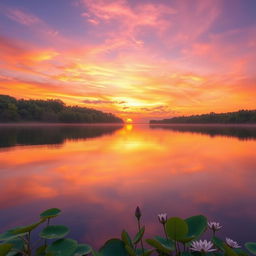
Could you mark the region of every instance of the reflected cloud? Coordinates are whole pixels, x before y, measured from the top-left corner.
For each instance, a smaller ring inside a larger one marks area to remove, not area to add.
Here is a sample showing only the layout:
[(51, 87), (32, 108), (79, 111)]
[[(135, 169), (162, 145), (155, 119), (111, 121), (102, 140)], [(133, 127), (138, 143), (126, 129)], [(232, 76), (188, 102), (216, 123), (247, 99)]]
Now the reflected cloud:
[[(252, 236), (254, 231), (252, 227), (256, 224), (253, 213), (256, 209), (254, 185), (255, 175), (255, 153), (256, 147), (255, 140), (237, 140), (229, 136), (206, 136), (202, 133), (190, 131), (182, 132), (178, 130), (160, 129), (152, 129), (147, 126), (133, 125), (132, 130), (130, 124), (105, 136), (99, 137), (81, 138), (82, 130), (74, 128), (74, 132), (69, 131), (65, 141), (61, 147), (31, 145), (26, 147), (16, 147), (3, 148), (0, 152), (0, 164), (1, 180), (4, 185), (0, 187), (0, 203), (3, 217), (0, 223), (2, 227), (10, 227), (17, 221), (14, 215), (8, 219), (9, 213), (16, 209), (20, 212), (24, 212), (24, 207), (28, 205), (34, 210), (26, 214), (30, 216), (37, 216), (43, 208), (58, 207), (63, 209), (63, 216), (61, 220), (72, 228), (74, 237), (80, 240), (98, 246), (111, 236), (119, 236), (123, 228), (135, 233), (136, 225), (133, 215), (134, 207), (140, 205), (143, 212), (143, 221), (148, 225), (147, 236), (153, 235), (154, 232), (161, 232), (161, 227), (157, 225), (158, 221), (156, 216), (161, 211), (167, 212), (169, 216), (178, 216), (185, 217), (199, 213), (207, 215), (211, 219), (216, 219), (225, 224), (225, 233), (230, 233), (232, 229), (232, 223), (240, 223), (241, 217), (248, 220), (248, 225), (245, 233), (239, 231), (237, 239), (243, 241)], [(242, 231), (246, 229), (242, 225), (237, 224)], [(21, 224), (26, 224), (25, 219), (21, 219)], [(50, 130), (46, 127), (46, 132), (50, 135)], [(54, 141), (55, 137), (48, 136)]]

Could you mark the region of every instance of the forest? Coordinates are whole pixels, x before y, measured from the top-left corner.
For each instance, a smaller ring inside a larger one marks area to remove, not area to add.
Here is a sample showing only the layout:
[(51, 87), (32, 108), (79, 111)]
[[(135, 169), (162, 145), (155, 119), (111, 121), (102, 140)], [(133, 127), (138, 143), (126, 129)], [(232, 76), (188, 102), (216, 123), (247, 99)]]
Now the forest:
[(66, 106), (65, 103), (60, 100), (56, 99), (44, 100), (28, 100), (22, 99), (18, 100), (13, 97), (6, 95), (0, 95), (0, 123), (17, 122), (38, 122), (61, 123), (123, 123), (123, 120), (114, 115), (110, 113), (105, 113), (101, 111), (89, 108), (76, 106)]
[(256, 110), (241, 110), (234, 112), (220, 113), (216, 113), (212, 112), (208, 114), (195, 115), (187, 116), (174, 117), (169, 119), (157, 120), (150, 120), (150, 124), (160, 124), (181, 123), (225, 123), (223, 124), (229, 123), (233, 123), (237, 124), (242, 123), (256, 123)]

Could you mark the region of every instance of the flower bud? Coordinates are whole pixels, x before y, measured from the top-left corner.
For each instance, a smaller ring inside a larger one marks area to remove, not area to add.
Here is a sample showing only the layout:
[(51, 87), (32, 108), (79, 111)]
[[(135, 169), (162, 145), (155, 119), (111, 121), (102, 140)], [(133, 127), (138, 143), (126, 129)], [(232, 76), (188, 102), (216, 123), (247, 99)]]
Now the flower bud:
[(137, 206), (135, 212), (135, 216), (139, 221), (141, 217), (141, 211), (139, 207), (140, 206)]

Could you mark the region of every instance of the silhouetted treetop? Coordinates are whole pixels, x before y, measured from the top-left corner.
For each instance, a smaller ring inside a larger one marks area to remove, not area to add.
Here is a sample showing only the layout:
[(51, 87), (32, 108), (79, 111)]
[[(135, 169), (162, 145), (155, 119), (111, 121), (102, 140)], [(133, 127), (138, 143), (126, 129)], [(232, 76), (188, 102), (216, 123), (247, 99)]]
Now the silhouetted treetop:
[(76, 106), (66, 106), (62, 101), (57, 99), (45, 100), (23, 100), (25, 99), (18, 100), (10, 96), (6, 95), (0, 95), (0, 122), (45, 122), (78, 123), (122, 123), (123, 120), (110, 113), (106, 113), (101, 111), (89, 108)]
[(157, 120), (150, 120), (150, 124), (161, 124), (182, 123), (238, 123), (236, 124), (243, 123), (256, 123), (256, 110), (240, 110), (235, 112), (221, 113), (216, 113), (212, 112), (208, 114), (196, 115), (186, 116), (174, 117), (169, 119)]

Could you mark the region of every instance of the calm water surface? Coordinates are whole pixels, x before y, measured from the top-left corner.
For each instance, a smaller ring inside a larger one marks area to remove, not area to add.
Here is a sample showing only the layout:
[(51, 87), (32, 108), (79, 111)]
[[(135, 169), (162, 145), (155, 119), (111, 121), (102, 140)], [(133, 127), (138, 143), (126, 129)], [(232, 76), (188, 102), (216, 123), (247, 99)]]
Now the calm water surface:
[(156, 215), (164, 211), (170, 216), (186, 217), (196, 214), (205, 214), (209, 219), (221, 222), (224, 227), (220, 236), (226, 235), (241, 242), (256, 239), (256, 127), (168, 126), (129, 125), (121, 126), (49, 126), (10, 126), (0, 127), (0, 232), (17, 225), (25, 225), (37, 220), (39, 213), (46, 208), (57, 207), (63, 209), (63, 214), (55, 220), (56, 224), (67, 224), (71, 230), (70, 236), (97, 247), (112, 236), (119, 237), (123, 228), (135, 233), (134, 209), (138, 204), (143, 212), (143, 221), (147, 226), (146, 237), (161, 232)]

